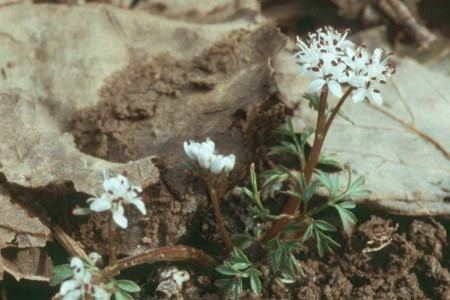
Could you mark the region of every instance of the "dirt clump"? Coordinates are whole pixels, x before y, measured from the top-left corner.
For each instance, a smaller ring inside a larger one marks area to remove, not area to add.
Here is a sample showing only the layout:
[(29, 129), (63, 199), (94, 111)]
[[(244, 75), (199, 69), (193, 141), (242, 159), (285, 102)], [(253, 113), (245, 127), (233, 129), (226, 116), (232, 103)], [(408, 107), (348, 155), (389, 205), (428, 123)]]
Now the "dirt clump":
[[(372, 216), (369, 220), (358, 226), (353, 235), (336, 254), (332, 254), (322, 258), (310, 256), (301, 261), (305, 276), (299, 276), (298, 284), (284, 286), (285, 290), (273, 284), (267, 298), (286, 299), (414, 299), (449, 299), (449, 271), (443, 264), (442, 252), (448, 247), (445, 238), (447, 233), (443, 226), (434, 221), (411, 220), (409, 226), (398, 228), (393, 220)], [(373, 251), (364, 251), (367, 242), (384, 233), (390, 233), (390, 240), (384, 247)]]

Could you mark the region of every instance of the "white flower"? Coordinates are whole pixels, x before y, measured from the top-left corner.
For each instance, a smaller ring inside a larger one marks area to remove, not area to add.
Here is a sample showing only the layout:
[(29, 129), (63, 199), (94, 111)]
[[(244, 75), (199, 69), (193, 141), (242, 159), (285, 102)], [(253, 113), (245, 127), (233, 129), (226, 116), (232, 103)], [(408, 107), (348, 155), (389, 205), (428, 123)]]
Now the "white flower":
[(341, 97), (343, 93), (342, 92), (342, 88), (340, 82), (345, 82), (346, 78), (344, 71), (346, 70), (347, 66), (343, 63), (338, 61), (335, 55), (331, 54), (326, 54), (321, 57), (318, 65), (312, 68), (311, 67), (312, 75), (316, 78), (310, 84), (308, 89), (310, 93), (314, 93), (320, 91), (324, 85), (327, 85), (333, 95), (337, 97)]
[(297, 62), (300, 66), (300, 73), (313, 78), (308, 88), (308, 92), (313, 93), (318, 93), (325, 85), (329, 89), (331, 93), (337, 97), (343, 96), (342, 87), (343, 84), (347, 84), (354, 88), (352, 92), (352, 97), (355, 102), (360, 102), (367, 98), (371, 101), (378, 104), (382, 104), (382, 98), (380, 92), (376, 87), (379, 83), (384, 84), (395, 71), (394, 65), (389, 62), (389, 54), (386, 58), (382, 59), (384, 50), (376, 48), (371, 56), (364, 47), (355, 47), (352, 42), (346, 39), (348, 31), (341, 33), (330, 27), (326, 27), (317, 30), (315, 33), (310, 33), (304, 41), (297, 37), (297, 44), (300, 49), (296, 54)]
[(205, 142), (201, 143), (197, 143), (193, 141), (184, 142), (184, 149), (189, 158), (198, 162), (201, 167), (206, 169), (210, 168), (211, 164), (211, 157), (215, 151), (215, 143), (208, 138)]
[(387, 79), (393, 74), (395, 73), (395, 66), (391, 64), (388, 64), (388, 55), (384, 60), (380, 60), (385, 50), (378, 48), (374, 50), (373, 54), (369, 57), (368, 53), (365, 48), (358, 48), (355, 52), (349, 51), (347, 53), (347, 57), (344, 59), (349, 67), (347, 71), (349, 79), (348, 82), (351, 86), (355, 88), (352, 94), (352, 98), (355, 103), (361, 102), (367, 97), (371, 102), (380, 105), (384, 102), (380, 91), (378, 88), (379, 84), (385, 84)]
[(384, 102), (383, 101), (380, 90), (377, 89), (369, 86), (367, 87), (361, 87), (356, 89), (352, 94), (352, 100), (356, 103), (361, 102), (366, 98), (367, 98), (372, 102), (376, 104), (380, 105)]
[(112, 178), (105, 177), (103, 184), (104, 192), (100, 197), (88, 199), (92, 211), (100, 212), (110, 210), (112, 214), (115, 223), (122, 228), (127, 228), (128, 224), (128, 221), (124, 214), (124, 209), (123, 204), (133, 204), (142, 214), (146, 215), (146, 208), (144, 203), (139, 195), (142, 191), (142, 188), (137, 186), (130, 186), (127, 178), (122, 175), (118, 175)]
[(192, 160), (196, 161), (201, 168), (205, 169), (209, 169), (212, 173), (217, 174), (224, 172), (230, 172), (234, 167), (236, 158), (233, 154), (226, 156), (219, 154), (215, 154), (215, 143), (208, 138), (205, 142), (199, 143), (192, 141), (184, 142), (184, 150), (188, 157)]
[(83, 261), (79, 257), (75, 257), (71, 259), (70, 266), (73, 272), (73, 277), (63, 282), (60, 288), (60, 293), (64, 300), (78, 300), (85, 299), (88, 294), (92, 299), (99, 300), (109, 300), (111, 295), (101, 286), (92, 283), (92, 274), (90, 270), (85, 268)]
[(60, 293), (63, 297), (63, 300), (77, 300), (82, 298), (86, 292), (86, 286), (90, 285), (90, 283), (92, 276), (90, 273), (85, 270), (83, 262), (80, 258), (76, 257), (71, 259), (70, 266), (73, 272), (73, 278), (63, 282), (60, 288)]
[(234, 167), (235, 163), (235, 155), (232, 154), (227, 156), (219, 155), (213, 155), (211, 159), (212, 160), (211, 167), (212, 168), (210, 168), (213, 173), (218, 174), (222, 172), (227, 172), (231, 171)]

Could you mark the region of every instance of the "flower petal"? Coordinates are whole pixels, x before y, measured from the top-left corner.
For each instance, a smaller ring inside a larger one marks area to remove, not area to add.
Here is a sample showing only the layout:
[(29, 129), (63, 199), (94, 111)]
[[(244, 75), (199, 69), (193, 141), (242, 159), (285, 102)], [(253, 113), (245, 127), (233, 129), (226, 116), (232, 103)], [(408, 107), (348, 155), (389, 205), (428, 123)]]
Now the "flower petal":
[(95, 286), (94, 289), (94, 299), (97, 300), (108, 300), (110, 299), (110, 295), (106, 290), (101, 287), (97, 286)]
[(211, 165), (212, 155), (211, 153), (205, 152), (201, 151), (203, 152), (198, 153), (198, 157), (197, 157), (199, 165), (203, 168), (205, 169), (209, 169)]
[(224, 170), (225, 172), (229, 172), (233, 169), (235, 165), (236, 157), (234, 154), (232, 154), (225, 157), (225, 163)]
[(352, 95), (352, 99), (354, 102), (355, 103), (359, 103), (363, 101), (366, 95), (366, 90), (364, 88), (360, 88), (356, 90), (355, 90)]
[(321, 88), (325, 85), (326, 81), (323, 79), (319, 78), (314, 80), (309, 84), (308, 88), (308, 92), (311, 93), (315, 93), (321, 90)]
[(211, 168), (210, 166), (211, 171), (215, 174), (217, 174), (221, 173), (225, 165), (225, 159), (223, 155), (213, 155), (212, 159), (211, 160)]
[(370, 91), (368, 96), (369, 96), (370, 101), (378, 105), (382, 105), (383, 103), (383, 99), (380, 92), (376, 92), (372, 90), (373, 91)]
[(202, 143), (202, 152), (207, 153), (211, 155), (215, 152), (215, 143), (209, 138), (208, 137), (206, 141)]
[(109, 195), (105, 193), (100, 197), (98, 198), (92, 198), (92, 200), (90, 199), (91, 200), (90, 206), (89, 208), (93, 211), (99, 212), (104, 211), (111, 209), (111, 200)]
[(76, 289), (71, 291), (65, 295), (63, 296), (63, 300), (78, 300), (82, 299), (83, 293), (84, 292), (80, 289)]
[(189, 143), (185, 141), (183, 145), (184, 149), (184, 150), (186, 154), (190, 159), (195, 160), (196, 158), (196, 153), (195, 148), (197, 147), (191, 143)]
[(124, 229), (126, 229), (128, 225), (128, 221), (126, 217), (124, 215), (124, 210), (123, 206), (119, 204), (115, 210), (113, 212), (113, 219), (116, 224), (120, 227)]
[(328, 81), (328, 86), (332, 94), (339, 98), (342, 97), (343, 94), (341, 85), (336, 81), (335, 80), (332, 80)]
[(131, 199), (130, 203), (134, 205), (143, 215), (146, 215), (146, 208), (144, 203), (141, 198), (133, 198), (135, 199)]
[(68, 294), (70, 291), (75, 290), (78, 286), (79, 288), (79, 283), (78, 281), (74, 279), (70, 279), (63, 282), (61, 285), (59, 293), (64, 296)]

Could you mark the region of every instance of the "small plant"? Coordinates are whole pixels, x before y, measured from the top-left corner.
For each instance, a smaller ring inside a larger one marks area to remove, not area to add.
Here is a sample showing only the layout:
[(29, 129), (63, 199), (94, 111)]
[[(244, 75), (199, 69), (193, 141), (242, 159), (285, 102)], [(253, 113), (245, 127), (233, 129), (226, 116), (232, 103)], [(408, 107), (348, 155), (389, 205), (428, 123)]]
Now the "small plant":
[[(184, 151), (191, 161), (184, 163), (185, 167), (204, 180), (213, 207), (215, 219), (222, 241), (230, 255), (218, 267), (215, 260), (202, 251), (186, 246), (170, 246), (153, 249), (132, 257), (117, 259), (115, 239), (116, 225), (125, 230), (128, 226), (128, 220), (125, 215), (124, 205), (133, 205), (145, 216), (146, 208), (141, 196), (142, 191), (140, 187), (130, 185), (127, 178), (121, 175), (111, 178), (105, 177), (103, 184), (104, 192), (101, 196), (88, 199), (89, 208), (76, 208), (73, 213), (81, 215), (97, 212), (109, 211), (108, 234), (110, 252), (107, 266), (103, 268), (100, 254), (86, 255), (83, 250), (73, 247), (74, 242), (66, 243), (70, 253), (76, 253), (68, 264), (54, 267), (51, 285), (61, 284), (59, 295), (65, 300), (93, 299), (98, 300), (108, 300), (113, 295), (116, 300), (128, 300), (141, 288), (132, 281), (115, 279), (122, 269), (141, 264), (164, 260), (173, 261), (191, 260), (216, 269), (223, 278), (216, 281), (225, 298), (239, 299), (244, 289), (259, 297), (262, 293), (262, 285), (268, 285), (273, 279), (285, 284), (294, 283), (303, 272), (297, 255), (314, 241), (318, 255), (322, 256), (340, 246), (335, 237), (336, 227), (321, 217), (322, 211), (333, 209), (339, 217), (344, 231), (349, 235), (357, 219), (351, 210), (356, 207), (352, 199), (365, 196), (369, 193), (364, 188), (364, 178), (360, 176), (355, 179), (349, 168), (347, 183), (341, 184), (339, 175), (327, 173), (317, 167), (326, 165), (343, 170), (333, 156), (322, 153), (322, 147), (334, 119), (339, 115), (348, 120), (341, 110), (346, 99), (350, 98), (356, 103), (367, 99), (376, 104), (382, 104), (383, 99), (378, 88), (388, 80), (396, 69), (382, 49), (376, 49), (370, 54), (364, 46), (358, 47), (346, 39), (348, 32), (340, 33), (329, 26), (309, 34), (306, 40), (296, 39), (300, 50), (296, 55), (301, 74), (313, 78), (304, 97), (317, 112), (316, 126), (297, 133), (289, 119), (286, 127), (275, 130), (282, 140), (280, 144), (272, 147), (268, 155), (292, 155), (297, 162), (297, 167), (290, 168), (272, 163), (270, 170), (258, 174), (253, 163), (250, 168), (250, 185), (241, 189), (243, 194), (253, 201), (248, 213), (259, 222), (272, 227), (264, 232), (259, 226), (234, 236), (235, 245), (225, 226), (219, 203), (226, 190), (230, 172), (235, 168), (236, 156), (232, 154), (226, 156), (216, 153), (215, 143), (208, 138), (202, 143), (190, 141), (184, 143)], [(169, 297), (180, 296), (185, 281), (189, 280), (189, 273), (171, 268), (162, 273), (157, 290)], [(286, 195), (288, 200), (280, 213), (273, 213), (265, 204), (268, 198), (276, 198), (280, 193)], [(60, 233), (60, 228), (54, 232), (59, 235), (59, 241), (66, 242), (68, 238)], [(260, 249), (263, 255), (248, 255), (253, 249)], [(337, 104), (333, 106), (328, 93), (338, 98)], [(312, 146), (308, 149), (308, 142), (313, 138)], [(314, 197), (320, 193), (324, 198)]]
[(208, 189), (209, 195), (213, 206), (216, 223), (220, 232), (221, 237), (224, 244), (230, 251), (233, 247), (233, 243), (231, 237), (226, 228), (220, 208), (219, 202), (223, 188), (223, 183), (227, 178), (229, 173), (234, 167), (236, 158), (234, 154), (226, 156), (216, 154), (214, 142), (207, 138), (206, 142), (198, 143), (192, 141), (184, 143), (184, 149), (186, 154), (193, 162), (186, 162), (184, 166), (198, 175), (203, 179)]
[[(114, 279), (121, 270), (145, 263), (151, 263), (163, 260), (172, 261), (180, 261), (191, 260), (209, 267), (216, 266), (215, 260), (201, 250), (181, 245), (164, 247), (147, 250), (137, 255), (117, 260), (115, 236), (116, 230), (116, 225), (123, 229), (128, 228), (128, 220), (124, 213), (124, 205), (134, 205), (142, 214), (146, 214), (146, 208), (141, 196), (142, 188), (130, 185), (128, 179), (121, 174), (111, 178), (104, 176), (103, 188), (105, 192), (101, 196), (88, 199), (89, 207), (85, 208), (76, 207), (73, 211), (74, 215), (84, 215), (96, 212), (109, 211), (108, 233), (109, 245), (109, 255), (108, 266), (103, 266), (103, 260), (100, 254), (96, 253), (86, 254), (77, 244), (58, 227), (54, 227), (54, 235), (70, 253), (76, 253), (68, 264), (56, 266), (52, 271), (51, 286), (61, 285), (59, 293), (63, 300), (109, 300), (113, 296), (115, 300), (133, 300), (132, 294), (139, 292), (140, 288), (134, 281)], [(189, 273), (182, 271), (173, 273), (173, 286), (181, 290), (183, 281), (189, 279)], [(166, 285), (160, 289), (169, 292), (168, 280)]]
[(125, 211), (123, 205), (133, 204), (142, 214), (146, 215), (146, 210), (145, 205), (140, 196), (142, 192), (142, 188), (137, 186), (131, 186), (127, 178), (122, 175), (111, 177), (104, 175), (103, 187), (104, 192), (101, 196), (87, 199), (90, 208), (75, 208), (72, 214), (79, 215), (85, 215), (94, 212), (98, 212), (109, 211), (108, 231), (109, 247), (110, 252), (109, 259), (109, 264), (110, 268), (102, 269), (97, 266), (102, 259), (98, 253), (92, 253), (87, 257), (72, 257), (70, 265), (63, 265), (53, 268), (52, 284), (56, 285), (62, 283), (60, 289), (60, 294), (64, 300), (92, 299), (99, 300), (108, 300), (113, 294), (116, 300), (129, 300), (134, 298), (128, 293), (135, 293), (140, 291), (139, 286), (134, 282), (127, 280), (115, 280), (113, 277), (115, 272), (113, 270), (117, 260), (115, 237), (116, 233), (116, 225), (123, 229), (128, 228), (128, 220), (125, 216)]
[(84, 215), (93, 212), (98, 212), (109, 211), (108, 234), (110, 255), (109, 258), (109, 264), (112, 265), (116, 262), (116, 247), (115, 243), (116, 229), (116, 225), (123, 229), (128, 228), (128, 221), (124, 214), (125, 210), (123, 205), (133, 204), (144, 216), (146, 213), (146, 209), (141, 197), (142, 188), (138, 186), (130, 186), (127, 178), (123, 175), (119, 175), (110, 178), (104, 175), (105, 178), (103, 184), (104, 193), (101, 196), (88, 199), (87, 202), (90, 203), (89, 208), (77, 208), (72, 212), (76, 215)]
[(100, 268), (96, 265), (101, 257), (98, 253), (91, 253), (87, 259), (83, 259), (79, 257), (73, 257), (70, 262), (70, 265), (60, 265), (54, 268), (52, 272), (52, 279), (49, 285), (56, 285), (61, 284), (59, 293), (63, 300), (77, 300), (82, 299), (109, 300), (113, 294), (116, 300), (129, 300), (134, 298), (129, 293), (136, 293), (140, 291), (140, 287), (132, 281), (128, 280), (117, 280), (107, 275), (108, 271)]
[(216, 269), (219, 273), (228, 277), (227, 279), (216, 280), (216, 284), (222, 291), (224, 298), (231, 294), (232, 298), (238, 300), (243, 289), (244, 283), (248, 286), (254, 294), (258, 296), (261, 294), (262, 285), (259, 277), (263, 274), (252, 264), (252, 263), (244, 253), (238, 248), (234, 248), (229, 259), (224, 261), (222, 265), (218, 266)]
[[(315, 239), (317, 253), (321, 256), (339, 246), (332, 233), (338, 231), (335, 226), (320, 217), (320, 213), (331, 208), (337, 212), (345, 232), (350, 235), (352, 227), (358, 220), (352, 210), (355, 206), (351, 199), (367, 196), (368, 191), (364, 189), (364, 178), (360, 176), (354, 179), (349, 169), (347, 184), (343, 187), (338, 176), (317, 169), (318, 165), (329, 165), (342, 170), (340, 165), (332, 156), (322, 153), (322, 147), (334, 119), (339, 115), (349, 120), (341, 111), (342, 106), (348, 97), (356, 103), (368, 99), (379, 106), (383, 100), (379, 89), (395, 72), (395, 66), (389, 62), (389, 55), (384, 57), (384, 50), (376, 49), (370, 54), (364, 46), (358, 47), (346, 39), (348, 31), (341, 33), (328, 26), (309, 34), (306, 40), (297, 39), (297, 44), (300, 50), (296, 55), (301, 74), (312, 78), (305, 97), (318, 114), (315, 128), (307, 128), (301, 133), (295, 132), (292, 122), (288, 120), (287, 127), (276, 130), (282, 139), (281, 144), (272, 147), (269, 155), (290, 155), (297, 159), (298, 168), (289, 169), (281, 165), (275, 166), (261, 176), (257, 175), (254, 165), (250, 167), (250, 188), (242, 188), (243, 193), (252, 199), (253, 205), (249, 210), (254, 218), (273, 223), (272, 227), (259, 238), (241, 234), (238, 238), (243, 239), (247, 249), (251, 249), (251, 244), (258, 244), (265, 250), (266, 256), (260, 259), (269, 263), (270, 271), (265, 278), (265, 282), (275, 279), (285, 283), (292, 283), (303, 273), (296, 254), (305, 249), (309, 239)], [(236, 268), (227, 260), (217, 269), (221, 274), (236, 277), (220, 281), (222, 287), (233, 292), (233, 298), (238, 299), (242, 289), (243, 269), (256, 265), (242, 259), (245, 255), (236, 248), (231, 255), (231, 260), (236, 262), (237, 253), (241, 253), (242, 269)], [(274, 214), (264, 206), (266, 192), (274, 186), (283, 187), (281, 192), (289, 197), (281, 213)], [(332, 108), (328, 92), (339, 98), (336, 105)], [(319, 192), (327, 198), (317, 202), (313, 196)], [(314, 137), (311, 149), (307, 149), (307, 142)], [(260, 177), (264, 177), (263, 184), (259, 184)]]

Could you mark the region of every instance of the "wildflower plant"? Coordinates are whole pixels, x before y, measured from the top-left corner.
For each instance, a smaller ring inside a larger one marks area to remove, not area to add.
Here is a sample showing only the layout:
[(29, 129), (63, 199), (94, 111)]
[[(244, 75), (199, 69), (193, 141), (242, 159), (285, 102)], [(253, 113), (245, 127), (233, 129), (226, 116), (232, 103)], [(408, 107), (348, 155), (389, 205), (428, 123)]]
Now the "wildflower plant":
[[(74, 214), (81, 215), (98, 212), (108, 212), (109, 261), (106, 267), (102, 267), (100, 254), (74, 256), (68, 264), (54, 267), (51, 285), (61, 284), (59, 295), (65, 300), (91, 299), (108, 300), (113, 295), (116, 300), (133, 299), (130, 294), (139, 292), (139, 286), (132, 281), (114, 279), (121, 269), (143, 263), (159, 261), (163, 258), (172, 261), (189, 259), (202, 263), (206, 266), (215, 266), (222, 279), (216, 281), (225, 298), (239, 299), (244, 288), (257, 296), (261, 295), (263, 286), (274, 280), (287, 284), (295, 282), (303, 272), (297, 255), (314, 242), (317, 253), (321, 256), (340, 246), (335, 239), (337, 228), (321, 216), (324, 210), (333, 210), (340, 219), (344, 231), (349, 235), (357, 219), (352, 210), (355, 206), (353, 199), (366, 196), (363, 177), (354, 177), (349, 169), (347, 183), (340, 183), (340, 176), (319, 170), (318, 166), (328, 165), (343, 170), (335, 158), (322, 152), (323, 145), (332, 123), (338, 115), (349, 120), (340, 110), (346, 100), (351, 98), (356, 104), (367, 99), (374, 104), (381, 105), (383, 101), (380, 88), (395, 72), (395, 67), (390, 61), (390, 54), (379, 48), (370, 53), (364, 46), (356, 46), (347, 39), (348, 31), (340, 32), (327, 26), (309, 34), (305, 40), (297, 38), (298, 51), (295, 55), (301, 75), (312, 78), (305, 97), (317, 112), (316, 126), (298, 133), (289, 119), (286, 126), (275, 131), (281, 138), (281, 143), (272, 147), (267, 156), (280, 155), (292, 156), (297, 162), (295, 168), (272, 164), (270, 170), (258, 173), (253, 163), (250, 168), (250, 185), (240, 190), (253, 202), (248, 213), (265, 226), (250, 229), (234, 237), (235, 246), (225, 224), (220, 208), (219, 201), (224, 195), (230, 173), (235, 168), (236, 156), (217, 153), (215, 143), (208, 138), (203, 142), (188, 141), (184, 143), (184, 151), (189, 160), (183, 165), (204, 181), (214, 210), (214, 215), (221, 238), (229, 256), (218, 267), (215, 260), (202, 251), (186, 246), (170, 246), (158, 248), (136, 256), (117, 260), (115, 238), (116, 226), (125, 230), (128, 226), (124, 205), (131, 205), (145, 215), (147, 211), (141, 196), (142, 188), (131, 185), (125, 176), (105, 177), (103, 184), (104, 192), (99, 196), (87, 199), (88, 207), (75, 209)], [(158, 287), (158, 291), (170, 297), (179, 295), (189, 276), (188, 272), (169, 269)], [(267, 208), (266, 200), (283, 193), (288, 199), (281, 211), (275, 213)], [(249, 253), (258, 248), (263, 255)], [(338, 97), (337, 103), (330, 101), (329, 97)], [(320, 192), (322, 198), (315, 197)], [(312, 146), (307, 145), (312, 139)]]
[[(85, 215), (98, 212), (109, 212), (108, 228), (109, 252), (108, 266), (104, 266), (102, 256), (95, 252), (87, 255), (79, 245), (58, 226), (53, 227), (53, 231), (56, 238), (68, 252), (73, 254), (69, 264), (59, 265), (53, 268), (50, 285), (55, 286), (60, 285), (59, 296), (64, 300), (108, 300), (112, 297), (116, 300), (130, 300), (134, 299), (132, 295), (140, 291), (140, 287), (133, 281), (115, 278), (124, 269), (147, 263), (152, 263), (166, 259), (170, 261), (179, 261), (190, 260), (209, 267), (216, 266), (216, 260), (201, 250), (181, 245), (168, 246), (145, 250), (135, 255), (119, 259), (116, 256), (116, 245), (115, 240), (116, 226), (122, 229), (128, 228), (128, 220), (125, 214), (124, 205), (132, 205), (145, 215), (147, 211), (141, 196), (142, 187), (131, 185), (126, 177), (122, 175), (111, 177), (104, 175), (103, 187), (104, 191), (100, 196), (87, 199), (88, 207), (76, 207), (73, 211), (73, 215)], [(167, 293), (177, 291), (174, 295), (181, 292), (183, 282), (189, 280), (189, 274), (185, 271), (164, 273), (171, 278), (165, 278), (164, 284), (158, 290)]]
[(184, 151), (191, 161), (183, 163), (185, 167), (200, 176), (204, 181), (208, 189), (208, 192), (213, 206), (216, 223), (220, 232), (221, 238), (225, 246), (230, 250), (233, 248), (233, 243), (231, 237), (226, 228), (220, 208), (219, 200), (223, 189), (223, 183), (228, 177), (229, 172), (232, 171), (235, 165), (236, 158), (234, 154), (231, 154), (226, 156), (216, 153), (215, 143), (207, 137), (206, 141), (199, 143), (193, 141), (185, 142), (184, 145)]
[(85, 299), (106, 300), (110, 299), (112, 294), (118, 300), (129, 300), (134, 298), (128, 293), (135, 293), (140, 291), (139, 286), (134, 282), (127, 280), (117, 280), (113, 278), (117, 258), (115, 238), (116, 238), (116, 226), (125, 229), (128, 227), (128, 220), (125, 215), (124, 205), (134, 205), (142, 214), (146, 215), (146, 210), (145, 205), (140, 195), (143, 192), (141, 187), (131, 185), (126, 177), (120, 174), (114, 177), (109, 177), (104, 174), (103, 187), (104, 191), (100, 196), (90, 198), (86, 201), (90, 206), (82, 208), (78, 207), (73, 210), (73, 215), (86, 215), (92, 213), (109, 211), (108, 231), (109, 249), (109, 268), (104, 269), (100, 269), (97, 265), (102, 259), (98, 253), (92, 253), (87, 257), (83, 258), (79, 257), (73, 257), (69, 265), (61, 265), (53, 268), (52, 284), (56, 285), (61, 283), (60, 294), (64, 300), (74, 300)]
[(110, 254), (109, 258), (110, 264), (114, 264), (116, 260), (116, 247), (115, 243), (116, 229), (116, 225), (125, 230), (128, 226), (128, 220), (125, 216), (125, 212), (124, 205), (134, 205), (144, 216), (146, 213), (146, 207), (140, 195), (142, 192), (142, 187), (131, 185), (126, 177), (120, 174), (114, 177), (108, 177), (105, 173), (104, 175), (103, 187), (104, 191), (100, 196), (90, 198), (86, 201), (89, 203), (89, 208), (76, 208), (72, 211), (76, 215), (84, 215), (92, 213), (108, 211), (110, 213), (108, 227), (108, 234)]
[(87, 258), (73, 257), (69, 264), (65, 264), (57, 266), (52, 270), (52, 278), (50, 284), (53, 286), (61, 284), (59, 294), (63, 300), (78, 300), (82, 299), (91, 300), (109, 300), (113, 294), (116, 300), (130, 300), (134, 298), (129, 294), (139, 292), (140, 288), (137, 284), (129, 280), (117, 280), (108, 275), (110, 271), (99, 268), (96, 263), (101, 256), (97, 253), (91, 253)]
[[(333, 156), (322, 153), (322, 147), (332, 123), (338, 115), (349, 120), (341, 111), (342, 105), (350, 97), (356, 104), (366, 99), (377, 105), (381, 105), (383, 101), (380, 88), (395, 72), (395, 67), (389, 60), (390, 54), (379, 48), (370, 53), (365, 46), (356, 46), (347, 39), (348, 31), (340, 32), (330, 27), (326, 27), (309, 34), (305, 40), (297, 38), (298, 51), (295, 56), (299, 67), (300, 75), (312, 78), (305, 97), (317, 112), (316, 128), (307, 128), (301, 133), (295, 132), (292, 122), (288, 120), (287, 126), (276, 130), (282, 141), (270, 149), (269, 155), (289, 155), (297, 160), (297, 168), (291, 169), (278, 164), (259, 177), (253, 164), (250, 169), (250, 186), (242, 188), (242, 192), (251, 199), (253, 204), (249, 211), (254, 218), (273, 223), (261, 237), (256, 238), (249, 235), (239, 235), (242, 244), (246, 245), (247, 249), (252, 249), (251, 244), (257, 245), (265, 250), (266, 255), (257, 262), (244, 267), (253, 269), (263, 261), (268, 261), (269, 271), (264, 282), (274, 279), (287, 284), (295, 281), (302, 273), (301, 265), (297, 258), (298, 253), (305, 250), (309, 240), (314, 240), (319, 256), (340, 246), (333, 236), (338, 229), (320, 216), (323, 211), (333, 208), (339, 217), (344, 231), (349, 234), (357, 219), (352, 210), (355, 206), (353, 199), (366, 196), (368, 192), (364, 187), (364, 177), (354, 178), (350, 169), (346, 184), (341, 184), (338, 174), (330, 174), (316, 168), (320, 165), (328, 165), (343, 170)], [(289, 197), (280, 213), (274, 214), (265, 206), (265, 197), (273, 186), (283, 189), (279, 191)], [(233, 298), (238, 299), (242, 289), (241, 280), (221, 281), (222, 288), (233, 290)], [(242, 270), (232, 268), (232, 264), (226, 260), (218, 270), (222, 275), (242, 277)], [(314, 197), (319, 191), (325, 196), (325, 200)], [(337, 104), (332, 107), (331, 96), (338, 98)], [(312, 146), (308, 148), (308, 142), (313, 139)], [(237, 255), (233, 251), (232, 260)]]
[(244, 288), (244, 282), (257, 297), (261, 295), (262, 284), (259, 277), (262, 276), (262, 272), (257, 269), (248, 258), (240, 248), (234, 248), (230, 255), (229, 259), (224, 261), (222, 265), (219, 265), (216, 269), (219, 273), (227, 277), (226, 279), (217, 280), (215, 283), (221, 290), (225, 298), (230, 294), (234, 300), (239, 299), (241, 293)]

